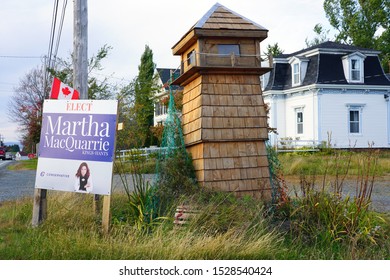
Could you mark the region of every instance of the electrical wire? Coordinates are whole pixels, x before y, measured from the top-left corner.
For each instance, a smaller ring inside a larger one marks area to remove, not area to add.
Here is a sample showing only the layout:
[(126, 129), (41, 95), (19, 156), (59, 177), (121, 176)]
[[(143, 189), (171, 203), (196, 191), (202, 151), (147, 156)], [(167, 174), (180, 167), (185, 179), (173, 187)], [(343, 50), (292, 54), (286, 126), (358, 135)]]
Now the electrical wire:
[[(65, 15), (67, 3), (67, 0), (64, 0), (63, 5), (61, 16), (60, 22), (59, 25), (59, 29), (57, 37), (56, 45), (54, 53), (54, 59), (56, 60), (58, 52), (60, 42), (62, 31), (63, 26), (64, 22)], [(54, 69), (54, 64), (53, 67)]]
[(54, 41), (56, 26), (57, 16), (58, 10), (58, 6), (59, 0), (55, 0), (54, 3), (52, 19), (52, 23), (51, 28), (49, 41), (48, 56), (47, 54), (48, 59), (47, 63), (48, 67), (51, 67), (51, 61), (53, 50)]
[(0, 55), (0, 58), (11, 59), (40, 59), (43, 57), (41, 56), (25, 56), (9, 55)]
[(44, 63), (45, 67), (44, 83), (44, 87), (46, 89), (49, 78), (49, 72), (46, 70), (50, 68), (54, 70), (56, 62), (61, 38), (65, 15), (67, 4), (67, 0), (63, 1), (61, 16), (59, 20), (57, 36), (56, 33), (58, 12), (59, 0), (55, 0), (54, 3), (52, 19), (52, 24), (50, 34), (48, 52), (47, 56)]

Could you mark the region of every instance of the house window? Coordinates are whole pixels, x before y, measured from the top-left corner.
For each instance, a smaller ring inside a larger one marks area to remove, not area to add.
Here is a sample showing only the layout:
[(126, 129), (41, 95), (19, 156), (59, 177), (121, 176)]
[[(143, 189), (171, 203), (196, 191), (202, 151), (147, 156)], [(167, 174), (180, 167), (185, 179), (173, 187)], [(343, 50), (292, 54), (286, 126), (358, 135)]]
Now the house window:
[(195, 65), (195, 50), (192, 50), (191, 52), (187, 54), (187, 66), (194, 65)]
[(353, 134), (357, 134), (361, 133), (361, 109), (359, 108), (350, 108), (349, 111), (349, 133)]
[(351, 59), (351, 80), (354, 81), (360, 81), (360, 64), (360, 60), (356, 59)]
[(349, 83), (364, 83), (364, 62), (366, 57), (367, 56), (359, 52), (358, 52), (342, 57), (342, 61), (344, 74), (346, 79)]
[(267, 73), (260, 76), (261, 87), (263, 91), (266, 87), (269, 81), (269, 73)]
[(167, 113), (167, 109), (165, 105), (161, 103), (157, 102), (156, 104), (155, 102), (155, 115), (158, 116), (163, 115)]
[(296, 128), (297, 134), (303, 134), (303, 113), (302, 109), (300, 109), (296, 111)]
[(293, 76), (293, 83), (291, 84), (295, 85), (299, 85), (300, 83), (300, 67), (299, 63), (294, 63), (292, 67), (293, 69), (293, 73), (292, 78)]
[(218, 54), (225, 55), (229, 55), (233, 53), (234, 55), (239, 56), (240, 54), (240, 48), (238, 44), (219, 44), (218, 47)]

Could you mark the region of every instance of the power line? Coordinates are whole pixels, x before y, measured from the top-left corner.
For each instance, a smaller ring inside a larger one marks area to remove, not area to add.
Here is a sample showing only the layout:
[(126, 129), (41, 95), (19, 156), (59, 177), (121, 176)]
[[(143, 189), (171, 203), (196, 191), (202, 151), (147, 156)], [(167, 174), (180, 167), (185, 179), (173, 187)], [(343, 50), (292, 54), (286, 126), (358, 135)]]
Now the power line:
[(96, 72), (97, 71), (93, 71), (90, 73), (98, 76), (102, 76), (108, 79), (113, 79), (125, 82), (127, 82), (131, 83), (133, 81), (126, 78), (117, 77), (112, 75), (108, 75)]
[(41, 59), (44, 57), (42, 56), (30, 56), (14, 55), (0, 55), (0, 58), (11, 59)]
[[(61, 17), (58, 26), (57, 38), (56, 35), (57, 20), (59, 0), (55, 0), (54, 3), (52, 19), (52, 24), (50, 34), (49, 45), (47, 57), (47, 61), (44, 62), (45, 67), (44, 84), (45, 89), (49, 79), (49, 74), (47, 70), (49, 68), (55, 68), (57, 57), (64, 21), (67, 3), (67, 0), (64, 0), (63, 3)], [(56, 42), (54, 46), (54, 40)], [(56, 40), (55, 39), (56, 36)], [(54, 47), (54, 51), (53, 48)]]
[(62, 31), (65, 15), (67, 3), (67, 0), (64, 0), (62, 11), (59, 27), (59, 31), (57, 37), (56, 45), (54, 55), (54, 59), (56, 60), (58, 52), (60, 42)]
[(49, 44), (48, 55), (47, 54), (48, 60), (47, 64), (49, 68), (51, 65), (51, 61), (53, 50), (54, 41), (56, 26), (57, 17), (58, 7), (59, 0), (55, 0), (54, 3), (52, 19), (51, 31), (50, 32)]

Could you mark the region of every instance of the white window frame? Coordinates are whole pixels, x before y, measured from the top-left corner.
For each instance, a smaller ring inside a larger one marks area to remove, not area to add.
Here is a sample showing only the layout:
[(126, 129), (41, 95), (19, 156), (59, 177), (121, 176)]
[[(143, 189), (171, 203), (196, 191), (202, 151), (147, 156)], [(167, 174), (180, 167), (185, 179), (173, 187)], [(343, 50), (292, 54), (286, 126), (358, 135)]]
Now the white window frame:
[(156, 102), (155, 105), (155, 116), (161, 116), (167, 114), (167, 106), (160, 101), (160, 102)]
[(291, 72), (291, 81), (292, 87), (299, 86), (301, 85), (306, 75), (307, 70), (310, 59), (306, 57), (298, 57), (294, 56), (288, 59), (288, 63), (290, 64)]
[(365, 55), (358, 52), (345, 56), (342, 58), (344, 74), (346, 78), (348, 83), (364, 83), (364, 61), (366, 57)]
[[(360, 108), (355, 108), (353, 107), (348, 110), (348, 132), (349, 134), (360, 135), (361, 133), (361, 112)], [(353, 113), (353, 112), (358, 114), (356, 114), (358, 118), (357, 120), (352, 120), (351, 117), (351, 113)], [(357, 128), (357, 131), (351, 131), (353, 130), (352, 127), (353, 124), (357, 124), (357, 127), (354, 128), (355, 129)]]
[[(302, 107), (300, 108), (296, 108), (295, 111), (295, 122), (296, 132), (297, 136), (298, 134), (300, 135), (304, 134), (304, 112)], [(299, 118), (299, 114), (301, 114), (301, 118)]]
[[(363, 107), (366, 105), (364, 104), (349, 104), (347, 105), (348, 109), (347, 113), (348, 115), (348, 134), (353, 135), (362, 135), (363, 131), (362, 132), (363, 125), (362, 127)], [(351, 112), (357, 112), (358, 120), (351, 120)], [(358, 131), (352, 131), (352, 123), (356, 124), (357, 122), (358, 126)]]
[(362, 66), (361, 59), (353, 58), (351, 58), (350, 63), (351, 67), (350, 68), (350, 72), (351, 82), (360, 82), (361, 80), (361, 70)]
[(291, 65), (292, 69), (292, 86), (295, 86), (300, 85), (301, 81), (300, 73), (301, 67), (300, 62), (296, 62)]
[(270, 75), (271, 74), (267, 73), (260, 76), (261, 88), (263, 90), (264, 90), (268, 84)]

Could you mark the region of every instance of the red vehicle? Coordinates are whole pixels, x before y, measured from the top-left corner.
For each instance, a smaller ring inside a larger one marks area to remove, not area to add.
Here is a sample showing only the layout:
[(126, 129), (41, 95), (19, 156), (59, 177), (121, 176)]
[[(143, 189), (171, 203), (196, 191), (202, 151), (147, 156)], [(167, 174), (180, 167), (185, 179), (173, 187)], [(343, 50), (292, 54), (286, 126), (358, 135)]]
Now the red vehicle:
[(5, 160), (6, 158), (6, 149), (4, 147), (0, 147), (0, 159)]
[(12, 160), (13, 158), (13, 153), (9, 152), (8, 153), (5, 147), (0, 147), (0, 159), (5, 160)]

